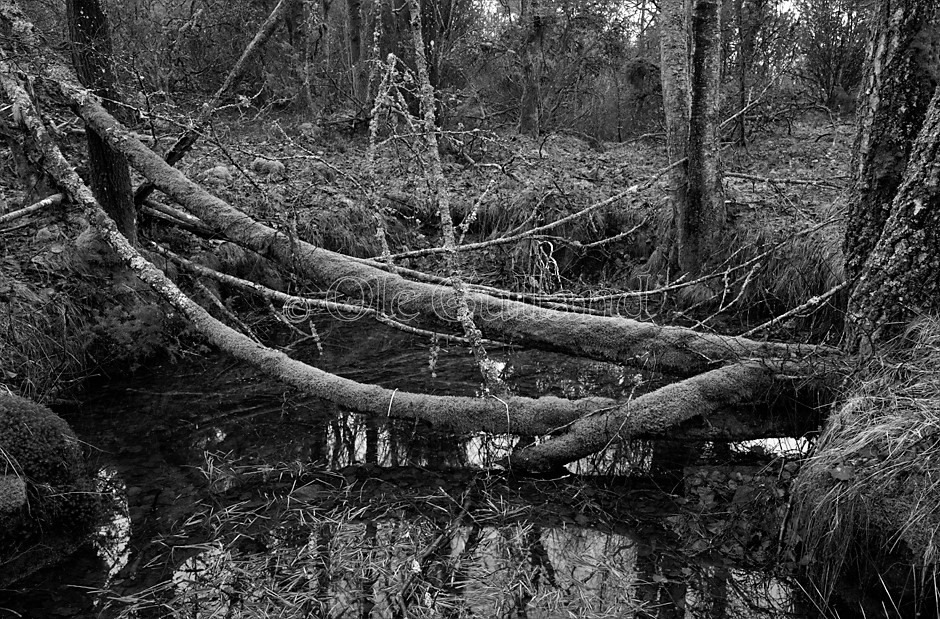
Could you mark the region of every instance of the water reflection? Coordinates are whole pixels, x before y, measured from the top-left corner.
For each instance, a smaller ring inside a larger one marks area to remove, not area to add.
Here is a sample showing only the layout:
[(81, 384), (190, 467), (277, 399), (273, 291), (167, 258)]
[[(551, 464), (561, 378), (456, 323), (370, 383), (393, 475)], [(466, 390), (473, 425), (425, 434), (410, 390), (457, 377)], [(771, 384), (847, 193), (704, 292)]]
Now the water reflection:
[[(246, 552), (236, 536), (231, 543), (208, 545), (180, 566), (167, 584), (146, 593), (147, 603), (186, 617), (286, 617), (309, 616), (336, 618), (462, 617), (593, 618), (620, 617), (784, 617), (796, 614), (791, 588), (783, 582), (749, 571), (655, 559), (648, 542), (634, 535), (583, 527), (540, 525), (526, 520), (494, 526), (475, 522), (473, 511), (460, 512), (465, 518), (443, 522), (418, 517), (361, 519), (359, 509), (320, 510), (313, 506), (282, 511), (277, 523), (251, 532), (255, 552)], [(125, 608), (121, 616), (130, 616), (142, 605)], [(249, 519), (242, 513), (238, 524), (245, 525)]]
[[(104, 599), (111, 599), (109, 612), (132, 616), (168, 616), (167, 603), (181, 616), (486, 617), (731, 616), (739, 601), (785, 614), (792, 596), (785, 585), (748, 571), (689, 558), (672, 519), (677, 508), (667, 490), (608, 489), (595, 484), (651, 471), (664, 455), (645, 440), (622, 443), (568, 467), (575, 476), (549, 481), (537, 492), (507, 479), (505, 491), (469, 495), (477, 480), (529, 437), (484, 434), (454, 435), (415, 421), (369, 419), (273, 383), (249, 368), (221, 357), (155, 369), (145, 377), (104, 385), (67, 417), (82, 439), (101, 448), (102, 465), (125, 501), (112, 520)], [(478, 371), (464, 349), (441, 350), (431, 373), (426, 342), (393, 332), (343, 325), (319, 327), (324, 353), (306, 351), (316, 364), (356, 380), (427, 393), (475, 395), (481, 386)], [(576, 361), (548, 353), (500, 353), (509, 387), (521, 395), (628, 397), (655, 379), (612, 364)], [(132, 602), (145, 599), (154, 604), (149, 611)]]

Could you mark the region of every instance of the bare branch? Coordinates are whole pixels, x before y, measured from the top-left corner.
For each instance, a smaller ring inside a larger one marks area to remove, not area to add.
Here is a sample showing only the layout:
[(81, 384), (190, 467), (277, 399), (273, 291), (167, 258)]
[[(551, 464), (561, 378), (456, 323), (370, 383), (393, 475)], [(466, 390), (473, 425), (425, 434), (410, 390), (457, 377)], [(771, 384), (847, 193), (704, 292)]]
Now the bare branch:
[(14, 220), (49, 207), (61, 204), (65, 198), (64, 194), (58, 193), (49, 196), (29, 206), (23, 208), (0, 216), (0, 224), (4, 224)]

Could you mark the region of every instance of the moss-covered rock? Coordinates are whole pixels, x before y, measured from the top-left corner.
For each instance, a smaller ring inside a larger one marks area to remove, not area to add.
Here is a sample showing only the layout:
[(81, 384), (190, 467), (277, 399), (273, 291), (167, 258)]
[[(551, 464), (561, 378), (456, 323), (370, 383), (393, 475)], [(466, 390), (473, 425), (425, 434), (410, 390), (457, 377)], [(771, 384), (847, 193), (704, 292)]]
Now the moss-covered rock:
[(40, 568), (32, 549), (43, 548), (44, 564), (56, 557), (48, 555), (49, 541), (55, 539), (55, 546), (72, 548), (91, 531), (99, 516), (101, 503), (83, 459), (79, 442), (67, 423), (47, 408), (24, 398), (3, 394), (0, 398), (0, 586)]

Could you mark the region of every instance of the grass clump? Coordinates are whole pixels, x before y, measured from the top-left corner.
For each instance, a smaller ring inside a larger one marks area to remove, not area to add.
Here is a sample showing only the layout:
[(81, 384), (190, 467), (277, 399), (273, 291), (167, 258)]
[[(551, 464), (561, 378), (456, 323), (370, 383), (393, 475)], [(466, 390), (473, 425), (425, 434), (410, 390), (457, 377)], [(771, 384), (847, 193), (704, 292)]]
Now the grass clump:
[(844, 404), (832, 417), (819, 442), (815, 455), (806, 463), (795, 487), (802, 557), (824, 598), (829, 596), (843, 577), (859, 578), (863, 585), (873, 583), (880, 589), (918, 604), (928, 598), (935, 604), (935, 575), (940, 553), (940, 373), (940, 318), (924, 317), (911, 326), (906, 334), (869, 362), (847, 392)]
[(37, 400), (45, 399), (61, 390), (64, 378), (73, 376), (86, 366), (86, 339), (79, 336), (88, 332), (88, 319), (69, 295), (25, 280), (13, 278), (0, 273), (0, 382), (15, 392)]

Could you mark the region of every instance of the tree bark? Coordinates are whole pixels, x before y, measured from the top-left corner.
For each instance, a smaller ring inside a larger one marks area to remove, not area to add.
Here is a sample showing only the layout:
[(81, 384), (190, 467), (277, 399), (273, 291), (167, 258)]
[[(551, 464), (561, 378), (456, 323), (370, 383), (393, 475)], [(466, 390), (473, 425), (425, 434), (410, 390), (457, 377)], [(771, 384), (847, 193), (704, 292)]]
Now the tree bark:
[[(687, 158), (689, 122), (689, 62), (688, 21), (689, 9), (688, 0), (661, 0), (660, 20), (661, 72), (668, 163), (673, 164)], [(679, 219), (679, 213), (686, 210), (688, 202), (688, 161), (672, 169), (670, 173), (670, 198), (674, 225)]]
[[(118, 118), (126, 118), (125, 110), (120, 106), (113, 66), (109, 24), (99, 0), (68, 0), (66, 7), (73, 65), (80, 82), (102, 98), (107, 109)], [(137, 216), (132, 195), (132, 188), (128, 163), (122, 154), (108, 146), (95, 131), (91, 130), (86, 133), (92, 189), (99, 202), (117, 224), (119, 229), (133, 245), (137, 243)]]
[(526, 31), (519, 55), (522, 65), (523, 81), (523, 91), (520, 103), (520, 111), (518, 129), (520, 133), (528, 135), (534, 139), (538, 139), (541, 131), (540, 120), (540, 110), (541, 102), (540, 91), (540, 78), (537, 55), (533, 48), (541, 42), (543, 24), (540, 12), (540, 0), (531, 0), (524, 4), (521, 18), (526, 25)]
[(909, 322), (920, 314), (940, 312), (940, 162), (940, 87), (930, 103), (927, 115), (912, 150), (905, 177), (891, 205), (879, 239), (865, 261), (849, 302), (850, 331), (848, 340), (864, 352), (900, 333)]
[(679, 249), (679, 266), (687, 273), (699, 273), (707, 255), (713, 251), (719, 231), (725, 227), (726, 216), (719, 177), (717, 131), (719, 109), (721, 45), (720, 36), (720, 2), (716, 0), (695, 0), (692, 15), (692, 44), (688, 149), (688, 193), (685, 208), (679, 208), (677, 222)]
[(852, 166), (853, 188), (850, 198), (844, 249), (846, 272), (849, 281), (858, 278), (868, 257), (878, 242), (891, 211), (891, 206), (905, 173), (915, 139), (923, 123), (930, 100), (937, 85), (938, 61), (935, 54), (940, 41), (937, 22), (938, 4), (935, 0), (892, 0), (882, 2), (872, 21), (865, 75), (858, 113), (858, 129)]
[(735, 124), (735, 141), (739, 147), (746, 147), (747, 141), (747, 114), (743, 112), (748, 102), (748, 95), (747, 90), (749, 73), (751, 69), (755, 35), (758, 27), (755, 16), (750, 9), (749, 0), (737, 0), (738, 44), (737, 64), (738, 78), (738, 106), (739, 114)]
[(792, 400), (780, 399), (795, 392), (794, 383), (802, 383), (800, 389), (808, 389), (821, 375), (812, 380), (798, 375), (806, 371), (773, 363), (748, 362), (726, 366), (667, 386), (637, 398), (622, 406), (580, 418), (572, 423), (562, 435), (524, 449), (510, 456), (512, 466), (532, 471), (546, 471), (561, 463), (571, 462), (602, 450), (607, 446), (635, 436), (639, 428), (645, 434), (662, 438), (673, 438), (668, 431), (697, 416), (693, 411), (709, 411), (702, 417), (709, 420), (727, 413), (738, 419), (753, 419), (760, 416), (773, 417), (772, 404), (777, 403), (781, 409), (792, 410)]
[(720, 1), (712, 0), (664, 0), (661, 15), (661, 69), (667, 140), (667, 154), (671, 163), (687, 158), (686, 164), (673, 169), (671, 177), (671, 198), (675, 228), (674, 257), (680, 269), (687, 273), (698, 273), (724, 225), (725, 217), (718, 167), (717, 129), (720, 79)]

